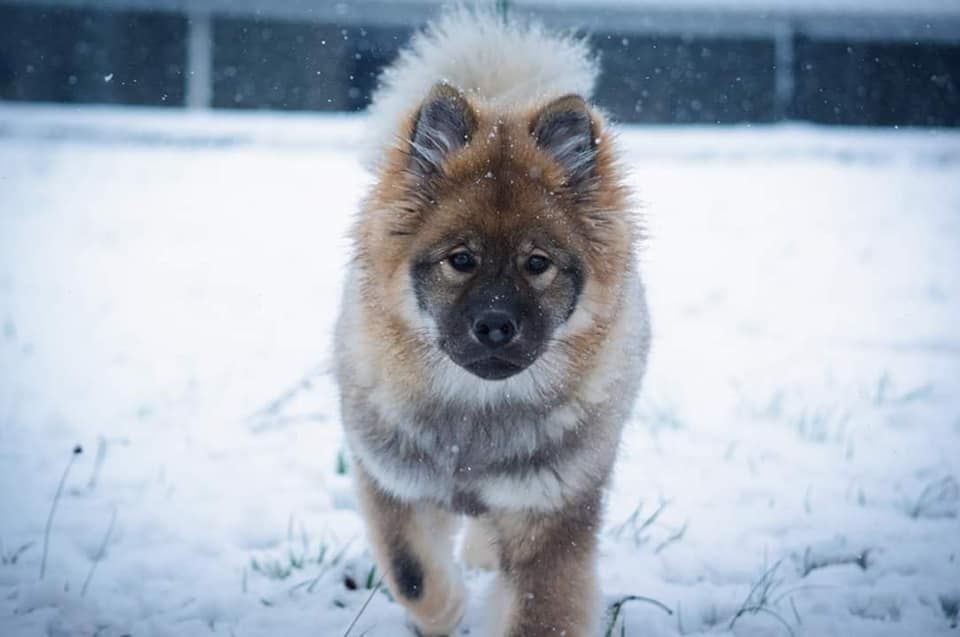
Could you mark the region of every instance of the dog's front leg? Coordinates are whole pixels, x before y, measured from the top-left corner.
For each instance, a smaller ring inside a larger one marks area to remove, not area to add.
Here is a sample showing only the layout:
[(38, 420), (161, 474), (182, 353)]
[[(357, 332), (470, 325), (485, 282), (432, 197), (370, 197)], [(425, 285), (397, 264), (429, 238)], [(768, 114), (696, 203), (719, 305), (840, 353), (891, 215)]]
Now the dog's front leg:
[(428, 503), (410, 503), (401, 501), (382, 491), (358, 463), (354, 465), (359, 498), (369, 538), (379, 570), (385, 574), (385, 580), (392, 594), (409, 612), (416, 629), (425, 637), (435, 637), (451, 634), (461, 618), (464, 609), (465, 591), (460, 572), (453, 560), (452, 538), (456, 521), (454, 516)]
[(547, 513), (519, 512), (498, 512), (494, 516), (499, 542), (501, 570), (497, 593), (498, 614), (506, 621), (494, 634), (506, 637), (535, 637), (546, 636), (587, 637), (593, 634), (599, 614), (599, 594), (595, 572), (596, 534), (600, 516), (600, 495), (598, 491), (559, 511)]

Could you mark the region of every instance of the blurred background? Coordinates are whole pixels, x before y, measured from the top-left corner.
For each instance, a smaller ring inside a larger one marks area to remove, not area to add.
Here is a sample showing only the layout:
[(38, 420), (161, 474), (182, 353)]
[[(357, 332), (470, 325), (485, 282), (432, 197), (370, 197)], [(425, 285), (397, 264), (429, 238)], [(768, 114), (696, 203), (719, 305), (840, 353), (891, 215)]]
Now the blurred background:
[[(536, 15), (543, 23), (588, 35), (604, 66), (596, 100), (620, 121), (656, 123), (731, 123), (797, 120), (831, 124), (874, 125), (958, 126), (960, 118), (960, 1), (947, 0), (511, 0), (495, 4), (515, 15)], [(367, 106), (379, 71), (440, 3), (422, 0), (332, 2), (309, 0), (1, 0), (0, 5), (0, 100), (143, 105), (196, 108), (355, 111)]]

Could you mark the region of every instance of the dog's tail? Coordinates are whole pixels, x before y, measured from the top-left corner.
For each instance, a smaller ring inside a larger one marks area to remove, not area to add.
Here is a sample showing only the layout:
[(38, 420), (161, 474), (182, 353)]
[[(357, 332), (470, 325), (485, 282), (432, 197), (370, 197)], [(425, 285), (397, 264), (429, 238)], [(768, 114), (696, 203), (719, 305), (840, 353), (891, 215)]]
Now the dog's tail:
[(509, 108), (574, 93), (590, 99), (599, 68), (585, 40), (568, 35), (551, 33), (538, 24), (508, 21), (491, 11), (458, 8), (445, 13), (413, 37), (410, 44), (383, 73), (369, 110), (371, 139), (365, 163), (374, 170), (386, 147), (397, 144), (398, 127), (419, 105), (436, 83), (445, 81), (464, 91), (472, 101), (495, 108)]

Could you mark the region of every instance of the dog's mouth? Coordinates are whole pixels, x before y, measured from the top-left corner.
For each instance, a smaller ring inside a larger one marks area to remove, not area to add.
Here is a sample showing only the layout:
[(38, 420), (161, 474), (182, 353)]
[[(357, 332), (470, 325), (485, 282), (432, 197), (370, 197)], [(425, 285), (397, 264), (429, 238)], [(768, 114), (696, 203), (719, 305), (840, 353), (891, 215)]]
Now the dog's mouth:
[(526, 369), (538, 359), (540, 352), (538, 348), (508, 347), (494, 351), (484, 348), (467, 346), (464, 350), (451, 346), (451, 341), (441, 338), (438, 342), (439, 349), (446, 354), (451, 361), (480, 379), (494, 381), (507, 379), (518, 374)]
[(476, 360), (463, 366), (469, 371), (480, 378), (487, 380), (503, 380), (515, 375), (524, 370), (526, 366), (517, 364), (508, 360), (498, 357), (492, 356), (485, 358)]

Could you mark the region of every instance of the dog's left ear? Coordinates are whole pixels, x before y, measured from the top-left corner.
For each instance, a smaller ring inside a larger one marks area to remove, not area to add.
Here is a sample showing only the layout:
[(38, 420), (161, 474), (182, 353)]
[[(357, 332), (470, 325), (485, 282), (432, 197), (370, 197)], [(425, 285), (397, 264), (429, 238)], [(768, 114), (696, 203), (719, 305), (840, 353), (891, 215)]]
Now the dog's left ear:
[(538, 146), (564, 169), (567, 177), (567, 183), (574, 187), (579, 187), (585, 184), (593, 175), (596, 162), (596, 142), (593, 129), (593, 123), (588, 105), (581, 96), (572, 94), (557, 99), (545, 106), (533, 119), (530, 125), (530, 131)]
[(435, 85), (419, 110), (410, 141), (411, 169), (419, 176), (423, 177), (439, 171), (445, 157), (467, 145), (477, 126), (477, 119), (473, 109), (461, 91), (449, 84), (441, 82)]

